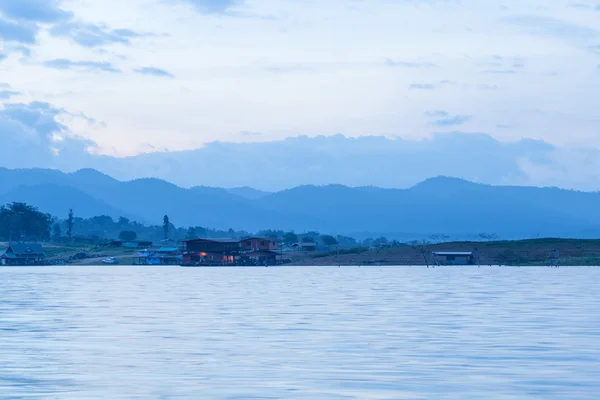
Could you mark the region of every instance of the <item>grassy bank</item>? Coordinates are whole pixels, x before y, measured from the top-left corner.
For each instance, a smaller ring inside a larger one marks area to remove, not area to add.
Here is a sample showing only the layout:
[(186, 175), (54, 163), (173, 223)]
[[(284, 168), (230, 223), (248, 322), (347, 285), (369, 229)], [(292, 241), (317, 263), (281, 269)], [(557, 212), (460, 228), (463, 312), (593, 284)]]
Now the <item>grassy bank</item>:
[[(435, 264), (437, 260), (433, 257), (432, 252), (443, 251), (472, 252), (476, 255), (477, 263), (481, 265), (532, 266), (541, 266), (556, 263), (552, 256), (558, 252), (558, 266), (600, 266), (600, 240), (563, 239), (555, 238), (543, 238), (526, 240), (478, 242), (454, 242), (422, 245), (418, 247), (405, 245), (387, 249), (343, 248), (339, 249), (339, 255), (336, 249), (324, 252), (283, 252), (283, 258), (291, 260), (291, 265), (323, 266), (344, 265), (426, 265), (424, 253), (429, 264)], [(121, 265), (132, 265), (138, 251), (134, 249), (98, 247), (91, 246), (44, 243), (48, 262), (66, 261), (73, 265), (87, 265), (100, 264), (104, 258), (115, 257)], [(88, 257), (80, 260), (68, 260), (79, 253), (87, 253)]]
[(344, 252), (340, 252), (339, 260), (336, 252), (332, 252), (309, 255), (300, 259), (293, 259), (293, 265), (335, 265), (339, 263), (343, 265), (425, 265), (426, 261), (421, 252), (422, 249), (426, 253), (427, 261), (431, 264), (435, 264), (437, 260), (433, 257), (432, 252), (445, 251), (474, 252), (480, 265), (534, 266), (539, 265), (548, 265), (553, 262), (553, 254), (558, 253), (558, 264), (565, 266), (595, 266), (600, 265), (600, 240), (561, 239), (557, 238), (544, 238), (538, 239), (507, 241), (473, 242), (454, 242), (423, 245), (418, 248), (405, 245), (390, 249), (371, 250)]

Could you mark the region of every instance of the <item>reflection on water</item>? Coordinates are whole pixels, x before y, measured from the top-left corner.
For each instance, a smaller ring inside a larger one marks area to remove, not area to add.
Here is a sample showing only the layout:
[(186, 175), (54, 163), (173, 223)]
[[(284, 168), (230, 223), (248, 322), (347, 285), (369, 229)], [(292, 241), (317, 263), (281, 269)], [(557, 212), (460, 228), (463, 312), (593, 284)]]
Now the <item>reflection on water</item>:
[(206, 269), (112, 267), (0, 268), (0, 399), (282, 399), (600, 399), (600, 268), (378, 268), (288, 268)]

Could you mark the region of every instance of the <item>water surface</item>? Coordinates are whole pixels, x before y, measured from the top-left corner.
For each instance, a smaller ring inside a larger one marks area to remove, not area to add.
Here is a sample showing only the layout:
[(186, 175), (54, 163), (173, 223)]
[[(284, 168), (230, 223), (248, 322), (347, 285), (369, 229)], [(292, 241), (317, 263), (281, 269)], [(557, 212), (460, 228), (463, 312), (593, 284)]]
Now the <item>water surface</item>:
[(0, 268), (0, 399), (459, 399), (600, 399), (600, 268), (484, 268), (454, 267), (427, 269), (423, 267), (275, 268), (218, 268), (212, 269), (132, 267), (98, 267)]

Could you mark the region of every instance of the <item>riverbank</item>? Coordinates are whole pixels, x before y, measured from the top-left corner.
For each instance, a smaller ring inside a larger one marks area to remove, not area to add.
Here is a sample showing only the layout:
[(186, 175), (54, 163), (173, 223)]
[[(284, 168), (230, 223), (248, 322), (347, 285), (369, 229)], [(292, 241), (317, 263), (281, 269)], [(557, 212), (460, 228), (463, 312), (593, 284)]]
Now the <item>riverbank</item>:
[[(510, 241), (478, 242), (454, 242), (434, 244), (423, 244), (416, 246), (402, 245), (396, 248), (384, 249), (371, 249), (363, 251), (349, 252), (344, 249), (338, 257), (336, 251), (314, 254), (307, 258), (294, 259), (292, 265), (326, 266), (333, 265), (417, 265), (435, 264), (438, 260), (431, 253), (436, 252), (473, 252), (477, 264), (484, 265), (534, 266), (539, 265), (547, 265), (551, 262), (566, 266), (600, 266), (600, 240), (562, 239), (545, 238), (541, 239)], [(555, 254), (559, 257), (554, 260)]]
[[(434, 244), (422, 244), (418, 246), (401, 245), (394, 248), (382, 249), (342, 248), (339, 252), (334, 248), (329, 252), (283, 251), (278, 258), (285, 259), (287, 265), (298, 266), (371, 265), (419, 265), (434, 264), (438, 261), (433, 257), (432, 252), (473, 252), (478, 265), (520, 265), (525, 266), (548, 265), (550, 261), (565, 266), (600, 266), (600, 240), (562, 239), (545, 238), (528, 240), (483, 242), (454, 242)], [(89, 247), (78, 245), (54, 245), (50, 243), (44, 245), (47, 252), (47, 260), (50, 264), (63, 262), (73, 265), (88, 265), (101, 264), (105, 258), (115, 258), (120, 265), (135, 265), (135, 260), (138, 250), (122, 248)], [(78, 259), (75, 257), (85, 253), (85, 258)], [(555, 254), (559, 255), (557, 260), (551, 259)]]

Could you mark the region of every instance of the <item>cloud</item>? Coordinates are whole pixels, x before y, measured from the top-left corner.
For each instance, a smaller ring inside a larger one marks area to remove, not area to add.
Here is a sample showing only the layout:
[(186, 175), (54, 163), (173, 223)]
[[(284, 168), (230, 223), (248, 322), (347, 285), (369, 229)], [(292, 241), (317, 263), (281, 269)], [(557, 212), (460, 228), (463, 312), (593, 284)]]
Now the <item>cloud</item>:
[(301, 72), (305, 72), (312, 71), (312, 68), (307, 66), (299, 65), (291, 65), (287, 66), (270, 66), (263, 68), (267, 71), (273, 73), (286, 73)]
[(29, 167), (37, 165), (43, 165), (49, 167), (62, 166), (71, 161), (79, 161), (88, 155), (87, 149), (96, 145), (91, 141), (74, 135), (69, 128), (57, 120), (64, 110), (56, 108), (47, 103), (39, 102), (33, 102), (28, 104), (16, 103), (5, 104), (0, 110), (0, 132), (6, 137), (10, 137), (0, 148), (0, 155), (3, 161), (3, 166), (11, 168)]
[(38, 30), (36, 23), (26, 22), (16, 23), (0, 18), (0, 39), (9, 42), (15, 42), (19, 43), (32, 44), (36, 42), (36, 37)]
[(471, 116), (465, 115), (458, 115), (451, 117), (437, 120), (432, 122), (431, 124), (437, 126), (441, 127), (444, 126), (452, 126), (461, 125), (471, 120), (472, 118)]
[(64, 70), (76, 69), (80, 70), (91, 71), (95, 72), (98, 71), (102, 71), (116, 73), (122, 72), (120, 70), (113, 66), (113, 64), (107, 62), (85, 61), (76, 61), (65, 59), (56, 59), (43, 62), (43, 65), (49, 68)]
[(211, 14), (217, 14), (224, 13), (228, 11), (233, 7), (241, 3), (241, 0), (179, 0), (179, 2), (186, 3), (191, 5), (198, 11), (202, 13)]
[(487, 69), (489, 70), (485, 70), (481, 71), (482, 73), (489, 74), (508, 75), (517, 73), (517, 71), (513, 69)]
[(6, 90), (0, 89), (0, 100), (4, 100), (8, 99), (13, 96), (19, 95), (22, 93), (10, 90)]
[(10, 19), (14, 20), (40, 22), (41, 23), (53, 23), (72, 18), (72, 13), (62, 10), (59, 6), (58, 0), (0, 0), (0, 12)]
[(477, 84), (473, 86), (477, 89), (484, 90), (497, 90), (500, 88), (496, 85), (482, 84)]
[(262, 136), (263, 134), (262, 132), (248, 131), (242, 131), (238, 133), (242, 136), (249, 137), (255, 137)]
[(106, 26), (93, 24), (69, 21), (58, 24), (49, 31), (53, 36), (62, 37), (66, 37), (78, 44), (85, 47), (98, 47), (113, 44), (118, 44), (131, 45), (131, 39), (148, 36), (149, 34), (135, 32), (128, 29), (112, 29)]
[(438, 88), (439, 86), (435, 84), (420, 84), (414, 83), (409, 86), (410, 90), (411, 89), (432, 90)]
[(586, 40), (597, 38), (600, 33), (596, 30), (586, 26), (573, 23), (550, 17), (538, 16), (520, 16), (507, 18), (504, 21), (518, 26), (530, 34), (535, 35), (548, 36), (565, 39)]
[(525, 62), (524, 58), (520, 57), (504, 57), (496, 55), (485, 61), (476, 64), (487, 68), (480, 72), (488, 74), (516, 74), (520, 70), (525, 68)]
[(445, 111), (438, 110), (436, 111), (429, 111), (425, 112), (425, 114), (427, 117), (436, 118), (441, 118), (448, 117), (449, 115), (449, 113)]
[(5, 48), (11, 52), (15, 53), (19, 53), (23, 56), (28, 57), (31, 55), (31, 51), (28, 47), (21, 45), (9, 45), (5, 47)]
[(437, 65), (429, 62), (414, 62), (400, 61), (396, 61), (388, 57), (385, 61), (386, 65), (392, 67), (415, 68), (433, 68), (437, 67)]
[(41, 25), (49, 25), (49, 33), (56, 37), (65, 37), (84, 47), (98, 47), (116, 43), (127, 45), (131, 44), (131, 39), (151, 35), (146, 33), (139, 33), (129, 29), (112, 29), (105, 25), (88, 23), (74, 20), (73, 13), (62, 10), (57, 0), (0, 0), (0, 12), (5, 18), (0, 18), (0, 37), (6, 41), (10, 41), (28, 44), (36, 44), (36, 37)]
[(144, 75), (151, 75), (155, 76), (162, 77), (174, 78), (174, 75), (167, 71), (159, 68), (153, 67), (141, 67), (143, 68), (138, 68), (134, 70), (137, 73)]
[(425, 113), (426, 117), (436, 119), (429, 123), (431, 125), (440, 127), (461, 125), (471, 120), (473, 117), (466, 115), (459, 115), (451, 116), (448, 112), (444, 111), (430, 111)]
[(598, 5), (594, 5), (582, 3), (575, 3), (573, 4), (569, 4), (568, 6), (569, 8), (573, 8), (585, 10), (600, 11), (600, 2)]

